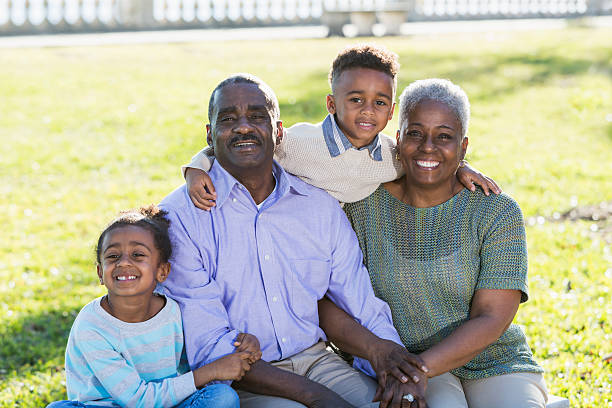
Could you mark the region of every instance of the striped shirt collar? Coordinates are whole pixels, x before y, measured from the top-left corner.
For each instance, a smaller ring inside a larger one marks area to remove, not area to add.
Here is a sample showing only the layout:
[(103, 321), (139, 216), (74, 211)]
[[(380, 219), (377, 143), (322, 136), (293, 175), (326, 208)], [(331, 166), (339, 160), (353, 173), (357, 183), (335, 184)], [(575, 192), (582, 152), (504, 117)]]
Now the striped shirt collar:
[(377, 134), (373, 141), (369, 144), (361, 148), (355, 148), (349, 140), (339, 128), (332, 114), (328, 114), (322, 124), (323, 135), (331, 157), (336, 157), (348, 150), (351, 149), (361, 150), (366, 149), (368, 150), (371, 158), (376, 161), (382, 161), (382, 149), (379, 135)]

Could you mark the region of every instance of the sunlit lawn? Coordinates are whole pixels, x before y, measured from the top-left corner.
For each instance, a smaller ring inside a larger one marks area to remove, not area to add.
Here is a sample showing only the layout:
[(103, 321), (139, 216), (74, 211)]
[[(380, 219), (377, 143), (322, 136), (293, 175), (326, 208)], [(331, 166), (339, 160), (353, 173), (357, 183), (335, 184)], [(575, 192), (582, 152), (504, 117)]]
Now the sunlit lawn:
[[(0, 50), (0, 226), (0, 407), (39, 407), (65, 396), (63, 358), (65, 343), (74, 316), (85, 303), (104, 293), (96, 280), (92, 248), (100, 230), (119, 210), (158, 201), (182, 182), (178, 167), (203, 145), (207, 103), (212, 87), (231, 72), (248, 71), (261, 77), (277, 91), (285, 126), (301, 121), (320, 121), (324, 116), (324, 96), (328, 92), (327, 71), (334, 56), (348, 39), (238, 42), (189, 44)], [(568, 397), (573, 407), (612, 407), (612, 364), (604, 362), (602, 357), (612, 352), (612, 253), (612, 221), (564, 220), (562, 214), (573, 207), (612, 202), (612, 29), (576, 29), (571, 30), (377, 39), (401, 55), (400, 89), (415, 79), (434, 76), (449, 78), (463, 86), (472, 98), (469, 162), (497, 180), (521, 205), (527, 218), (530, 259), (530, 301), (520, 308), (517, 322), (524, 325), (536, 357), (547, 371), (546, 377), (551, 393)], [(395, 119), (386, 130), (394, 134)]]

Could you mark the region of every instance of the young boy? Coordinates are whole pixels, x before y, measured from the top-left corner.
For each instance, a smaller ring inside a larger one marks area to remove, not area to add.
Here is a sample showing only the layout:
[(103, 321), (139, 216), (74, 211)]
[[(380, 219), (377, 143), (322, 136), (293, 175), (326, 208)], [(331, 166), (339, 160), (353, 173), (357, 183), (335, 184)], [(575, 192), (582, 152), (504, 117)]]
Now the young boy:
[[(395, 140), (381, 133), (393, 115), (395, 105), (394, 101), (399, 67), (398, 56), (381, 46), (362, 44), (347, 48), (339, 53), (333, 62), (329, 77), (332, 94), (327, 95), (326, 104), (329, 115), (319, 124), (299, 123), (285, 130), (284, 140), (275, 149), (275, 159), (284, 169), (310, 184), (323, 189), (341, 202), (356, 202), (368, 196), (382, 183), (397, 179), (402, 173), (400, 162), (396, 159)], [(215, 204), (215, 189), (205, 171), (209, 170), (211, 157), (214, 153), (211, 148), (206, 148), (193, 157), (189, 165), (183, 167), (191, 199), (197, 207), (208, 211)], [(481, 185), (487, 195), (490, 189), (496, 193), (500, 191), (494, 182), (463, 163), (457, 174), (460, 181), (471, 190), (475, 189), (473, 182)]]
[(169, 260), (172, 250), (165, 213), (153, 205), (139, 210), (125, 213), (109, 225), (99, 237), (97, 248), (97, 270), (100, 283), (106, 286), (108, 293), (85, 306), (75, 320), (70, 333), (66, 351), (66, 384), (69, 401), (54, 402), (49, 407), (120, 407), (239, 408), (237, 393), (226, 384), (205, 385), (216, 380), (240, 380), (253, 362), (261, 357), (258, 340), (252, 335), (241, 333), (235, 341), (236, 352), (189, 372), (184, 355), (183, 328), (179, 306), (173, 299), (154, 293), (157, 284), (165, 280), (170, 272)]

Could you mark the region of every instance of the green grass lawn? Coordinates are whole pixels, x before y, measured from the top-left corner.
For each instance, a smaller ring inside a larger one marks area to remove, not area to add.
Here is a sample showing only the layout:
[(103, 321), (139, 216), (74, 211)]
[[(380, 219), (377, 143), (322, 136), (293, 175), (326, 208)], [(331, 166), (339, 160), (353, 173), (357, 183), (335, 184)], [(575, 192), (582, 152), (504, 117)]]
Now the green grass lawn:
[[(204, 129), (209, 92), (229, 73), (244, 71), (259, 75), (277, 91), (285, 126), (301, 121), (318, 121), (324, 118), (328, 68), (337, 51), (349, 42), (343, 38), (318, 40), (271, 41), (0, 50), (0, 209), (0, 407), (40, 407), (53, 400), (65, 398), (64, 348), (73, 319), (84, 304), (105, 292), (96, 279), (93, 248), (101, 228), (120, 210), (159, 201), (183, 181), (178, 168), (205, 144)], [(575, 28), (564, 31), (522, 32), (377, 39), (401, 55), (400, 89), (415, 79), (435, 76), (451, 79), (465, 88), (472, 102), (469, 161), (494, 179), (521, 204), (527, 220), (530, 260), (530, 300), (520, 308), (516, 321), (524, 326), (537, 359), (545, 369), (550, 392), (570, 398), (572, 407), (612, 407), (612, 365), (602, 358), (612, 352), (612, 219), (580, 220), (562, 217), (568, 209), (612, 203), (612, 29)], [(393, 135), (398, 123), (394, 120), (386, 130)]]

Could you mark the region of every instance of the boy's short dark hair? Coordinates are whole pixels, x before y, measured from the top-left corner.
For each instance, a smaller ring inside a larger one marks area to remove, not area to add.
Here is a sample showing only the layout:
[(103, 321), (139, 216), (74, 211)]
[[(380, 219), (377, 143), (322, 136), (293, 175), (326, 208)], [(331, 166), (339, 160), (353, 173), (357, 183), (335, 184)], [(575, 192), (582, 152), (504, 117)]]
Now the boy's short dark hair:
[(134, 210), (122, 211), (118, 217), (109, 224), (101, 234), (96, 245), (96, 260), (99, 265), (101, 262), (101, 248), (104, 237), (114, 229), (130, 225), (138, 226), (147, 230), (153, 235), (155, 247), (158, 249), (161, 263), (167, 263), (171, 257), (172, 251), (172, 247), (168, 231), (170, 223), (166, 216), (167, 212), (154, 205), (151, 205)]
[(338, 53), (332, 64), (329, 75), (329, 81), (333, 92), (335, 80), (346, 70), (358, 68), (364, 68), (376, 70), (387, 74), (393, 78), (394, 86), (394, 93), (397, 83), (397, 76), (400, 66), (397, 54), (380, 45), (372, 44), (358, 44), (346, 48)]

